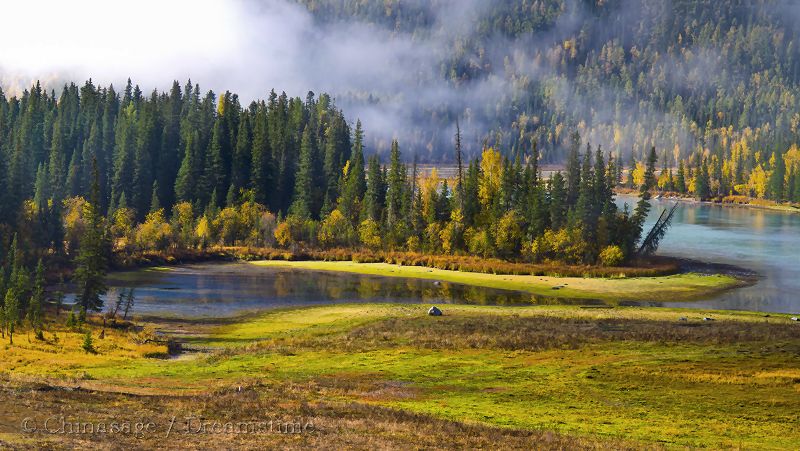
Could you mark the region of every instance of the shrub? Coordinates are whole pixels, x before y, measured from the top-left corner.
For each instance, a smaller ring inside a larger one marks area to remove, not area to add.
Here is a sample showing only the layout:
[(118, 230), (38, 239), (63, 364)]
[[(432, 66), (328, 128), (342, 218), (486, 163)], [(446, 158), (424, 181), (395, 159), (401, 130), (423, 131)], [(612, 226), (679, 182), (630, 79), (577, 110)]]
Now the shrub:
[[(263, 211), (258, 221), (258, 229), (251, 232), (251, 236), (250, 240), (257, 245), (262, 245), (271, 246), (275, 244), (274, 232), (277, 225), (277, 219), (275, 215), (267, 211)], [(260, 235), (258, 237), (254, 236), (256, 234)]]
[(224, 245), (233, 245), (243, 240), (246, 230), (239, 213), (235, 207), (227, 207), (221, 210), (214, 221), (215, 229), (219, 231), (219, 235), (221, 240)]
[(275, 229), (274, 234), (277, 244), (282, 247), (286, 247), (292, 243), (292, 238), (289, 224), (286, 222), (281, 222)]
[(465, 235), (470, 253), (481, 256), (485, 258), (491, 256), (493, 253), (493, 249), (490, 237), (486, 230), (475, 231), (474, 229), (468, 229)]
[(345, 245), (350, 241), (351, 229), (350, 223), (338, 209), (334, 209), (322, 222), (320, 225), (317, 237), (321, 245), (328, 247)]
[(113, 214), (111, 220), (111, 233), (115, 241), (115, 245), (120, 248), (126, 248), (133, 240), (135, 219), (133, 210), (129, 208), (118, 208)]
[(95, 353), (96, 351), (94, 347), (92, 338), (91, 331), (88, 331), (85, 336), (83, 341), (82, 348), (86, 353)]
[(213, 226), (207, 215), (203, 215), (198, 221), (197, 225), (195, 229), (195, 235), (199, 241), (202, 248), (204, 248), (211, 244), (212, 244), (214, 233)]
[(502, 216), (497, 225), (495, 236), (495, 241), (498, 252), (504, 256), (510, 256), (515, 254), (519, 248), (522, 236), (522, 230), (520, 226), (522, 219), (518, 213), (514, 210), (510, 210)]
[(286, 220), (277, 226), (274, 233), (277, 242), (280, 246), (287, 247), (296, 244), (304, 243), (314, 245), (316, 240), (316, 224), (313, 220), (304, 218), (296, 215), (288, 215)]
[(624, 261), (624, 254), (621, 248), (615, 245), (611, 245), (604, 248), (601, 252), (599, 257), (601, 265), (605, 266), (612, 267), (620, 266)]
[(175, 235), (175, 242), (180, 247), (191, 247), (194, 243), (194, 218), (192, 205), (188, 202), (181, 202), (173, 205), (172, 216), (172, 228)]
[(169, 246), (171, 233), (171, 226), (166, 222), (163, 209), (160, 209), (148, 214), (144, 223), (138, 226), (136, 234), (137, 238), (137, 243), (141, 249), (149, 249), (164, 250)]
[(534, 240), (529, 249), (530, 256), (533, 261), (556, 261), (571, 264), (577, 264), (581, 263), (585, 254), (586, 247), (586, 243), (582, 240), (580, 230), (576, 229), (569, 230), (563, 229), (556, 231), (548, 229), (543, 235)]
[(416, 252), (420, 250), (421, 243), (420, 242), (419, 237), (415, 236), (412, 236), (407, 239), (406, 246), (406, 248), (411, 252)]
[(442, 248), (441, 239), (440, 235), (442, 231), (441, 225), (435, 222), (430, 224), (426, 227), (425, 234), (425, 240), (428, 246), (428, 248), (431, 252), (436, 253), (440, 252)]
[(361, 243), (371, 249), (376, 250), (381, 247), (381, 241), (379, 224), (375, 221), (371, 219), (367, 219), (360, 224), (358, 231)]

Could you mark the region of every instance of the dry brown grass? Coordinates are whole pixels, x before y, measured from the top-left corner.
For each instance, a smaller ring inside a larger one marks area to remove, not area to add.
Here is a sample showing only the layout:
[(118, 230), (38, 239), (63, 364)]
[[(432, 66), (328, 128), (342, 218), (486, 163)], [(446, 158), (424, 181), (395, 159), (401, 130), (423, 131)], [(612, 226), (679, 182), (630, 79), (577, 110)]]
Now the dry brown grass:
[[(766, 345), (785, 343), (797, 343), (800, 338), (800, 328), (777, 323), (730, 321), (702, 321), (698, 318), (678, 322), (656, 320), (570, 318), (547, 316), (520, 317), (516, 316), (443, 316), (434, 321), (427, 318), (390, 318), (355, 328), (342, 335), (338, 334), (260, 342), (247, 350), (252, 351), (254, 347), (275, 352), (287, 347), (294, 348), (328, 349), (332, 347), (350, 352), (356, 352), (374, 349), (410, 346), (426, 349), (488, 349), (538, 351), (557, 349), (577, 349), (586, 345), (604, 342), (637, 341), (664, 344), (720, 345), (762, 343)], [(234, 353), (243, 351), (227, 350)]]
[[(33, 385), (0, 388), (0, 405), (6, 406), (0, 426), (0, 447), (7, 449), (251, 449), (428, 449), (642, 449), (642, 444), (611, 439), (575, 437), (551, 432), (509, 429), (438, 419), (430, 416), (356, 402), (313, 402), (321, 383), (311, 382), (303, 385), (294, 384), (279, 388), (256, 385), (233, 391), (217, 392), (191, 397), (152, 396), (146, 397), (75, 390), (65, 390)], [(212, 421), (229, 422), (267, 420), (287, 422), (300, 421), (313, 424), (313, 431), (299, 434), (181, 434), (173, 432), (168, 439), (166, 431), (174, 415), (179, 420), (188, 416)], [(156, 432), (139, 436), (119, 434), (52, 435), (45, 433), (18, 434), (23, 418), (32, 418), (40, 425), (47, 418), (62, 415), (75, 421), (109, 422), (125, 420), (153, 422), (157, 427)]]

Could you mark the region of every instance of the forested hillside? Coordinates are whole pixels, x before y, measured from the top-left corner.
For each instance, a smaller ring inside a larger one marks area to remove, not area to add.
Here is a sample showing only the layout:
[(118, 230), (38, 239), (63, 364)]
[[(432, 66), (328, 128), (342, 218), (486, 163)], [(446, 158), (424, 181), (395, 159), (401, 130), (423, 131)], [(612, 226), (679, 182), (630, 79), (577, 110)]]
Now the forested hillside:
[[(796, 91), (800, 79), (799, 4), (782, 0), (685, 1), (681, 0), (512, 0), (483, 1), (435, 0), (427, 2), (404, 0), (296, 0), (306, 6), (320, 23), (332, 27), (342, 23), (365, 22), (393, 32), (396, 40), (408, 38), (422, 49), (433, 53), (431, 72), (416, 68), (419, 99), (403, 99), (409, 105), (415, 105), (416, 132), (400, 137), (407, 147), (434, 161), (452, 160), (451, 154), (441, 149), (449, 143), (454, 122), (460, 116), (467, 150), (476, 155), (484, 139), (507, 152), (529, 151), (531, 138), (539, 143), (544, 162), (563, 163), (572, 132), (578, 131), (584, 140), (600, 145), (629, 162), (632, 156), (641, 161), (652, 145), (667, 153), (674, 167), (679, 157), (699, 152), (727, 157), (738, 143), (769, 158), (774, 150), (785, 152), (798, 137), (800, 103)], [(439, 95), (447, 101), (431, 101), (425, 97)], [(435, 84), (439, 78), (446, 87)]]

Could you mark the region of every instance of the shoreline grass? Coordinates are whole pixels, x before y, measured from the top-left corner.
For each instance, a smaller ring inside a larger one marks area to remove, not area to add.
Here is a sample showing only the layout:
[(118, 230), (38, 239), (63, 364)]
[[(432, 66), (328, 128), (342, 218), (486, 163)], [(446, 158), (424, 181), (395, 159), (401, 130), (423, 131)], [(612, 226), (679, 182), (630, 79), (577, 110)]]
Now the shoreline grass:
[(730, 275), (707, 275), (695, 273), (686, 273), (667, 276), (647, 277), (601, 278), (561, 277), (525, 275), (500, 275), (457, 271), (415, 266), (403, 266), (384, 263), (359, 263), (347, 261), (297, 261), (263, 260), (248, 263), (264, 267), (282, 267), (308, 270), (342, 272), (391, 277), (402, 277), (442, 281), (493, 288), (528, 292), (535, 295), (577, 299), (596, 299), (608, 302), (635, 301), (668, 302), (687, 301), (719, 293), (731, 289), (743, 286), (747, 283)]

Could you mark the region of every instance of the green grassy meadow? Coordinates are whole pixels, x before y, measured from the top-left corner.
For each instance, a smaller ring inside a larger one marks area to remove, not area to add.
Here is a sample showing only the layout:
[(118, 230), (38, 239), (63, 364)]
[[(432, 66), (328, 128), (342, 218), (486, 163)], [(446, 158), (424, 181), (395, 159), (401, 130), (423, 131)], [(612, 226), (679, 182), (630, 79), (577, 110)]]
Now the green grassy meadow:
[[(1, 350), (2, 374), (19, 383), (37, 381), (53, 386), (77, 386), (95, 393), (121, 393), (162, 399), (168, 411), (188, 398), (248, 387), (275, 403), (275, 392), (265, 396), (265, 387), (290, 387), (312, 413), (321, 406), (354, 406), (416, 416), (416, 421), (438, 421), (498, 431), (500, 443), (510, 446), (518, 439), (502, 434), (526, 432), (554, 434), (575, 447), (678, 447), (796, 449), (800, 441), (800, 325), (781, 315), (624, 307), (593, 309), (567, 306), (502, 307), (446, 305), (443, 317), (427, 317), (425, 306), (398, 304), (350, 304), (279, 310), (204, 327), (189, 341), (206, 352), (184, 354), (176, 359), (150, 359), (120, 330), (106, 335), (96, 355), (86, 356), (77, 345), (62, 348), (59, 361), (38, 359), (24, 339)], [(71, 343), (71, 335), (63, 331), (61, 343)], [(716, 321), (702, 321), (707, 315)]]

